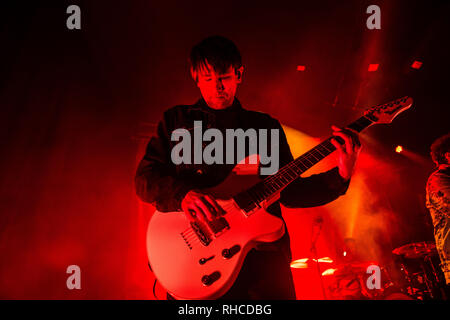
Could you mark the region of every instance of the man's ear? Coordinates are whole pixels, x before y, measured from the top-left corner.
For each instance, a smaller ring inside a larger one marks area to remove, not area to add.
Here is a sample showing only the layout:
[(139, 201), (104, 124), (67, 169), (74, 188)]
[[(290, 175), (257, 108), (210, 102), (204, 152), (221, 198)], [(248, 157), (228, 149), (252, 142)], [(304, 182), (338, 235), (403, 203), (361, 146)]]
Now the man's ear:
[(244, 68), (242, 65), (240, 68), (236, 70), (237, 80), (238, 78), (238, 83), (241, 83), (242, 81), (242, 77), (244, 69)]

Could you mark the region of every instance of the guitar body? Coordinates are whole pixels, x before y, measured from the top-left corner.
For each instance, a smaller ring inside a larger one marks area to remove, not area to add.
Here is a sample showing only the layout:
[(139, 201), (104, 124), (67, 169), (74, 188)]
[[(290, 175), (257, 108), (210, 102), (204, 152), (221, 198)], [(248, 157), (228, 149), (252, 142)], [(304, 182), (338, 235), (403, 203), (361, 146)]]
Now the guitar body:
[[(216, 198), (218, 203), (227, 212), (222, 216), (226, 221), (228, 227), (215, 236), (211, 236), (211, 242), (206, 245), (202, 243), (183, 212), (155, 212), (150, 221), (147, 232), (147, 251), (150, 264), (155, 276), (164, 288), (173, 296), (178, 299), (215, 299), (225, 294), (230, 288), (234, 282), (250, 249), (260, 242), (273, 242), (282, 237), (285, 231), (284, 222), (280, 219), (266, 212), (264, 207), (253, 211), (251, 215), (246, 215), (230, 197), (260, 181), (256, 175), (238, 175), (234, 173), (240, 170), (233, 170), (229, 177), (217, 187), (212, 188), (207, 191)], [(227, 248), (228, 254), (222, 254)]]

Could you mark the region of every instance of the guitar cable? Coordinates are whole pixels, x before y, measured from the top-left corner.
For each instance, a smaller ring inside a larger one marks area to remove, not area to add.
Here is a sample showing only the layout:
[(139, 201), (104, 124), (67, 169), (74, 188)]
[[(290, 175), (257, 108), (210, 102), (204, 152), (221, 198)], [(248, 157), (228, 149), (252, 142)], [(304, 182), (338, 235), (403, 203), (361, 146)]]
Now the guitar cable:
[[(161, 300), (157, 297), (156, 293), (156, 289), (157, 279), (155, 275), (155, 280), (153, 286), (153, 295), (156, 300)], [(150, 264), (150, 262), (148, 262), (148, 266), (151, 272), (154, 274)]]
[(156, 287), (157, 281), (156, 277), (154, 282), (153, 289), (153, 294), (156, 300), (160, 300), (159, 299), (156, 294)]

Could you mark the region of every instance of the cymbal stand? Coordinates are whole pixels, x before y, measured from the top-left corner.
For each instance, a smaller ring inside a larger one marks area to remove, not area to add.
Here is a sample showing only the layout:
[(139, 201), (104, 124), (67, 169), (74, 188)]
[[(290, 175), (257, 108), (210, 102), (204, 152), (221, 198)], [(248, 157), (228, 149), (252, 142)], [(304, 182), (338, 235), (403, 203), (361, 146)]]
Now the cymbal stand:
[[(327, 297), (323, 281), (322, 273), (320, 267), (319, 263), (319, 259), (316, 247), (316, 243), (318, 239), (322, 226), (323, 221), (322, 217), (317, 217), (313, 223), (312, 228), (311, 246), (310, 251), (312, 254), (316, 262), (318, 275), (320, 280), (323, 296), (324, 300), (327, 300)], [(315, 231), (314, 233), (315, 229), (317, 229), (316, 232)]]

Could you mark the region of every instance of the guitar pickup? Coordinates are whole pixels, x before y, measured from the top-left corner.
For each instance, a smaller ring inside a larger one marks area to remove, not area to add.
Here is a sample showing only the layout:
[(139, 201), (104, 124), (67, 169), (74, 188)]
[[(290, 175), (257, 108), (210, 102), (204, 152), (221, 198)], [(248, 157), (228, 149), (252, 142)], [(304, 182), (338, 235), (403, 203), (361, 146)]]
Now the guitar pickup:
[(211, 241), (212, 241), (207, 234), (202, 228), (200, 225), (194, 222), (191, 222), (191, 226), (200, 241), (204, 246), (208, 246)]
[(217, 236), (219, 235), (226, 230), (227, 230), (230, 228), (228, 223), (226, 219), (224, 217), (220, 217), (207, 222), (208, 224), (208, 226), (214, 235)]

